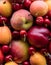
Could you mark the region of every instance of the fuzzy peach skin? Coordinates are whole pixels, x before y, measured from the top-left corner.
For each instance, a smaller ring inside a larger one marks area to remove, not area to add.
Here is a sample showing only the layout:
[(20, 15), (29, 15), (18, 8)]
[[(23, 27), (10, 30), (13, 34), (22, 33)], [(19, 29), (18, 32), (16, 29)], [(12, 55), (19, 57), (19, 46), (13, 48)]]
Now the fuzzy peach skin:
[(21, 63), (28, 59), (29, 57), (28, 49), (29, 47), (27, 42), (24, 42), (20, 40), (15, 40), (17, 41), (12, 41), (11, 45), (10, 43), (11, 55), (12, 55), (15, 62), (17, 63)]
[(43, 1), (36, 1), (32, 2), (32, 4), (30, 6), (30, 11), (32, 15), (36, 17), (39, 16), (44, 16), (48, 11), (48, 5)]
[(33, 17), (30, 12), (24, 9), (21, 9), (17, 11), (13, 13), (13, 14), (10, 21), (12, 27), (16, 30), (20, 30), (24, 29), (27, 30), (32, 26), (33, 22)]

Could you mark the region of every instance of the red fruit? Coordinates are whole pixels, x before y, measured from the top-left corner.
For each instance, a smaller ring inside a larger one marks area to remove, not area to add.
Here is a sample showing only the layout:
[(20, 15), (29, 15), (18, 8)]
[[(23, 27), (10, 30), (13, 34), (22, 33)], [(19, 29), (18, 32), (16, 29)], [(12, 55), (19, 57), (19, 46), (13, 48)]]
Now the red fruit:
[(7, 45), (3, 45), (2, 48), (2, 52), (4, 53), (8, 53), (9, 49), (9, 46)]
[(12, 3), (12, 6), (13, 10), (19, 10), (20, 8), (20, 4), (16, 3)]
[(29, 50), (29, 54), (32, 55), (33, 53), (34, 51), (35, 53), (35, 48), (34, 47), (30, 47)]
[(27, 34), (26, 30), (21, 30), (20, 32), (20, 36), (23, 37), (25, 36), (23, 35), (27, 36)]
[(39, 25), (43, 25), (44, 20), (43, 17), (40, 16), (36, 18), (36, 24)]
[(1, 17), (1, 21), (4, 22), (2, 21), (7, 22), (7, 18), (5, 17)]
[(7, 55), (5, 58), (6, 63), (7, 62), (11, 60), (12, 62), (12, 55)]
[(51, 54), (51, 43), (50, 41), (49, 47), (49, 51)]
[(51, 10), (50, 11), (49, 10), (47, 14), (50, 20), (51, 17)]
[(29, 65), (29, 62), (26, 61), (22, 64), (25, 65)]
[(51, 31), (50, 33), (50, 38), (51, 36)]
[(50, 26), (50, 20), (46, 18), (44, 21), (44, 25), (45, 27)]
[(45, 46), (49, 43), (48, 36), (49, 38), (49, 33), (50, 33), (48, 29), (47, 28), (35, 26), (36, 27), (33, 27), (29, 30), (27, 35), (29, 43), (34, 46), (40, 48)]
[(18, 39), (19, 37), (19, 32), (17, 31), (13, 31), (12, 34), (13, 39)]
[(24, 39), (25, 42), (27, 34), (26, 30), (21, 30), (20, 33), (20, 37)]
[(40, 50), (40, 53), (44, 54), (45, 56), (47, 52), (48, 52), (46, 48), (44, 48)]
[(31, 4), (31, 1), (29, 0), (25, 0), (24, 5), (26, 8), (29, 8)]
[(3, 63), (4, 57), (4, 56), (1, 49), (0, 50), (0, 65)]
[(24, 3), (24, 0), (11, 0), (12, 3)]

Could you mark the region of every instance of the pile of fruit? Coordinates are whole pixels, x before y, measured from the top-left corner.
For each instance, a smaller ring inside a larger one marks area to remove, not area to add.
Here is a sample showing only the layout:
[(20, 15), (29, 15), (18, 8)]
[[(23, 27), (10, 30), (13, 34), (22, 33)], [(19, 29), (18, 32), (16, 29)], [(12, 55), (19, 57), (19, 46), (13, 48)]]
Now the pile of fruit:
[(51, 1), (49, 0), (0, 0), (0, 65), (51, 65)]

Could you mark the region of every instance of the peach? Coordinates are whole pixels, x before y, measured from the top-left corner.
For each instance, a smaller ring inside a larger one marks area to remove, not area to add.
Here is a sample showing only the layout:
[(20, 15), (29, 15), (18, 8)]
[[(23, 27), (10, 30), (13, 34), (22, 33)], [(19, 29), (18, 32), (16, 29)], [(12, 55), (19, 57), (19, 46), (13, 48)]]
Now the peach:
[(15, 62), (17, 63), (21, 63), (29, 58), (28, 49), (29, 48), (28, 43), (24, 42), (20, 40), (16, 41), (12, 41), (11, 46), (10, 44), (11, 52), (11, 53)]
[(48, 6), (48, 11), (50, 11), (51, 9), (51, 1), (49, 0), (47, 1), (46, 2)]
[(36, 17), (39, 16), (44, 16), (48, 11), (48, 5), (43, 1), (36, 1), (32, 2), (32, 4), (30, 6), (30, 11), (32, 15)]
[(33, 22), (33, 18), (30, 12), (24, 9), (21, 9), (17, 11), (13, 13), (13, 14), (10, 21), (12, 27), (16, 30), (22, 30), (23, 29), (27, 30), (32, 26)]

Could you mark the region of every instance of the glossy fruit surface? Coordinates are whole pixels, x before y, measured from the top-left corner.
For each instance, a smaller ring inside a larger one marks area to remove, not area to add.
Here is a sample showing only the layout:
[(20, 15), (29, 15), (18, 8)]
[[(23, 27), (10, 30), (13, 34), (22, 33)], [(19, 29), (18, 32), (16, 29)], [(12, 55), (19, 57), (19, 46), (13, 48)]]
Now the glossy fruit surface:
[(48, 29), (43, 27), (35, 27), (37, 26), (33, 27), (28, 31), (28, 40), (30, 44), (35, 46), (36, 47), (41, 47), (39, 48), (46, 46), (49, 42), (48, 38), (49, 34), (50, 33)]

